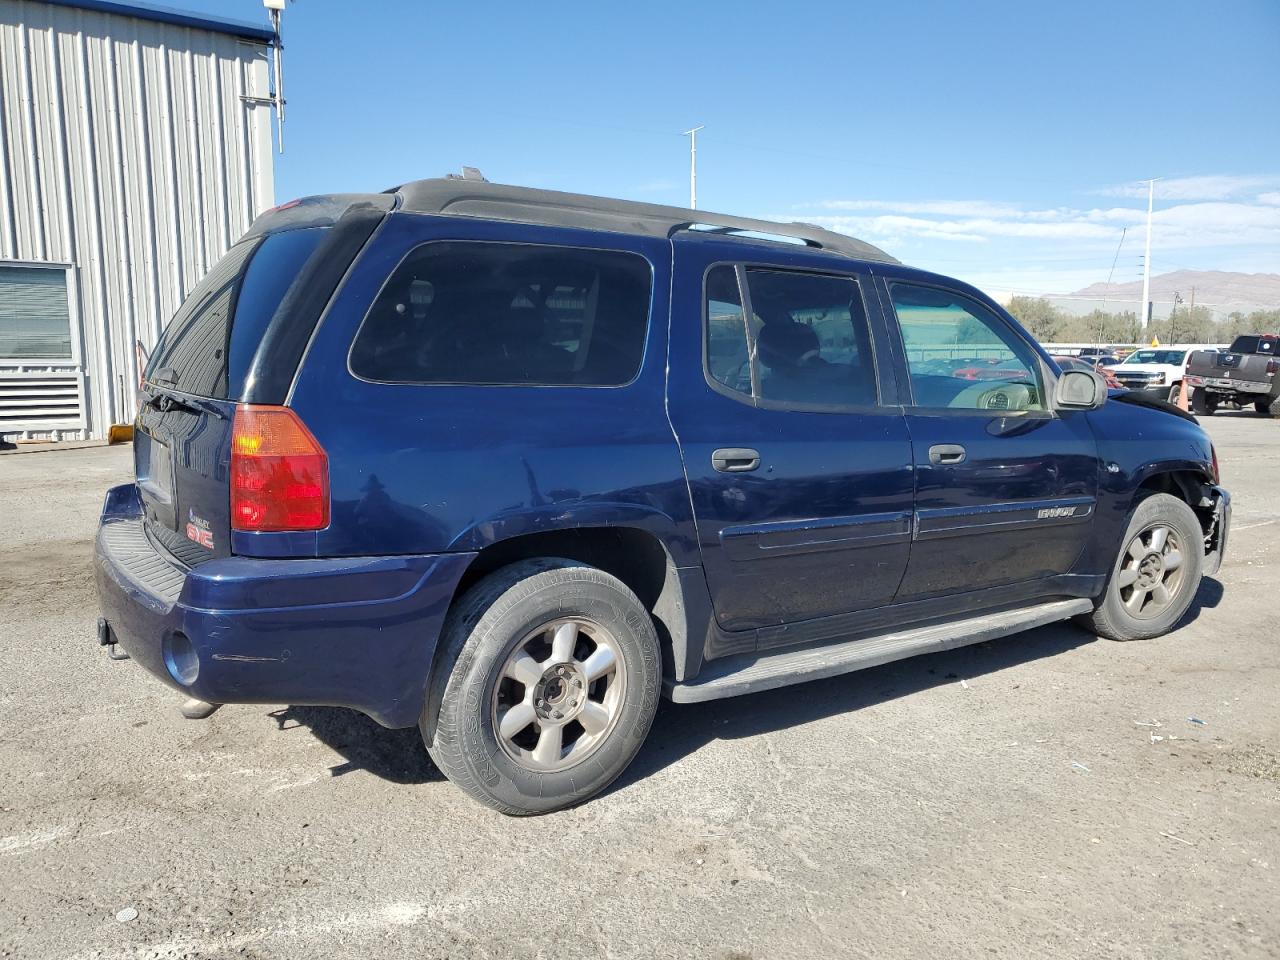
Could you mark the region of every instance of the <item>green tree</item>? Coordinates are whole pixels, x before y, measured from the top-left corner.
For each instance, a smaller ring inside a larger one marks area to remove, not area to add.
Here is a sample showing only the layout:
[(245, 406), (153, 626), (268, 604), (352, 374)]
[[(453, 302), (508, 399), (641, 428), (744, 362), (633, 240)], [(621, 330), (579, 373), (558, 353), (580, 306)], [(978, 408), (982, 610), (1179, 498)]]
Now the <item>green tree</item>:
[(1062, 311), (1052, 305), (1047, 299), (1024, 296), (1014, 296), (1007, 309), (1039, 342), (1051, 342), (1057, 339), (1067, 317)]

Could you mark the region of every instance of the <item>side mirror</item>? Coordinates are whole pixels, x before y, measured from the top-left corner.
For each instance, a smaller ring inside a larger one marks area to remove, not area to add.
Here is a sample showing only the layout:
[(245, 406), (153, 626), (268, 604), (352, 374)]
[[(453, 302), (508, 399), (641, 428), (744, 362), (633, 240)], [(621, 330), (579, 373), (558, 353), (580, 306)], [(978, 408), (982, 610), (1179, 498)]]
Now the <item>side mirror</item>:
[(1107, 388), (1104, 380), (1096, 371), (1072, 369), (1064, 372), (1058, 380), (1056, 392), (1056, 404), (1059, 408), (1092, 410), (1101, 407), (1107, 400)]

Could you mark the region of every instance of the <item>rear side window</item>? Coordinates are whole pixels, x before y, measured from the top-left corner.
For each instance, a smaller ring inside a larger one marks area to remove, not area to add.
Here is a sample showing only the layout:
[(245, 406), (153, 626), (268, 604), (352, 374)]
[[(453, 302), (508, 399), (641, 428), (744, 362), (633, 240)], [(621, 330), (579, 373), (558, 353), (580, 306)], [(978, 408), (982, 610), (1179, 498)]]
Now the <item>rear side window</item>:
[(652, 279), (648, 261), (634, 253), (540, 245), (466, 241), (433, 241), (414, 249), (393, 273), (371, 307), (352, 345), (350, 364), (353, 374), (371, 381), (426, 384), (618, 386), (632, 381), (640, 369), (648, 324)]
[(316, 249), (328, 228), (318, 227), (283, 232), (235, 244), (192, 291), (161, 336), (146, 370), (146, 378), (198, 396), (221, 399), (237, 399), (244, 389), (244, 379), (266, 327), (304, 263)]

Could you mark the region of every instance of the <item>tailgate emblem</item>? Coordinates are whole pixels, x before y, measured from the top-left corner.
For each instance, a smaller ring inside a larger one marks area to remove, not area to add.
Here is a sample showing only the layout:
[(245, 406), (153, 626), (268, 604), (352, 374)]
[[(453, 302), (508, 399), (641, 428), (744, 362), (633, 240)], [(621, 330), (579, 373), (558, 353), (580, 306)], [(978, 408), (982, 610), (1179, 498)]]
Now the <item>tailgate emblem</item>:
[(189, 510), (185, 533), (187, 538), (210, 550), (214, 549), (214, 538), (208, 521), (197, 516), (194, 511)]

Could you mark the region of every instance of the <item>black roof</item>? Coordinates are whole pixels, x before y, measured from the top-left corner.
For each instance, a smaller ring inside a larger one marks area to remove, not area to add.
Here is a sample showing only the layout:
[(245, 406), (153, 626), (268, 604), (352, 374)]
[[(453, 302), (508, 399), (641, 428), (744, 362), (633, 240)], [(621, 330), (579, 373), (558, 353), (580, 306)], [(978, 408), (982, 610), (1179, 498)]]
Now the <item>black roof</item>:
[(710, 230), (728, 235), (755, 234), (798, 240), (809, 246), (860, 260), (899, 263), (879, 248), (850, 236), (803, 223), (781, 223), (713, 213), (707, 211), (499, 184), (477, 179), (450, 177), (413, 181), (385, 192), (399, 196), (399, 209), (410, 212), (495, 219), (545, 225), (591, 229), (664, 238), (689, 229)]

